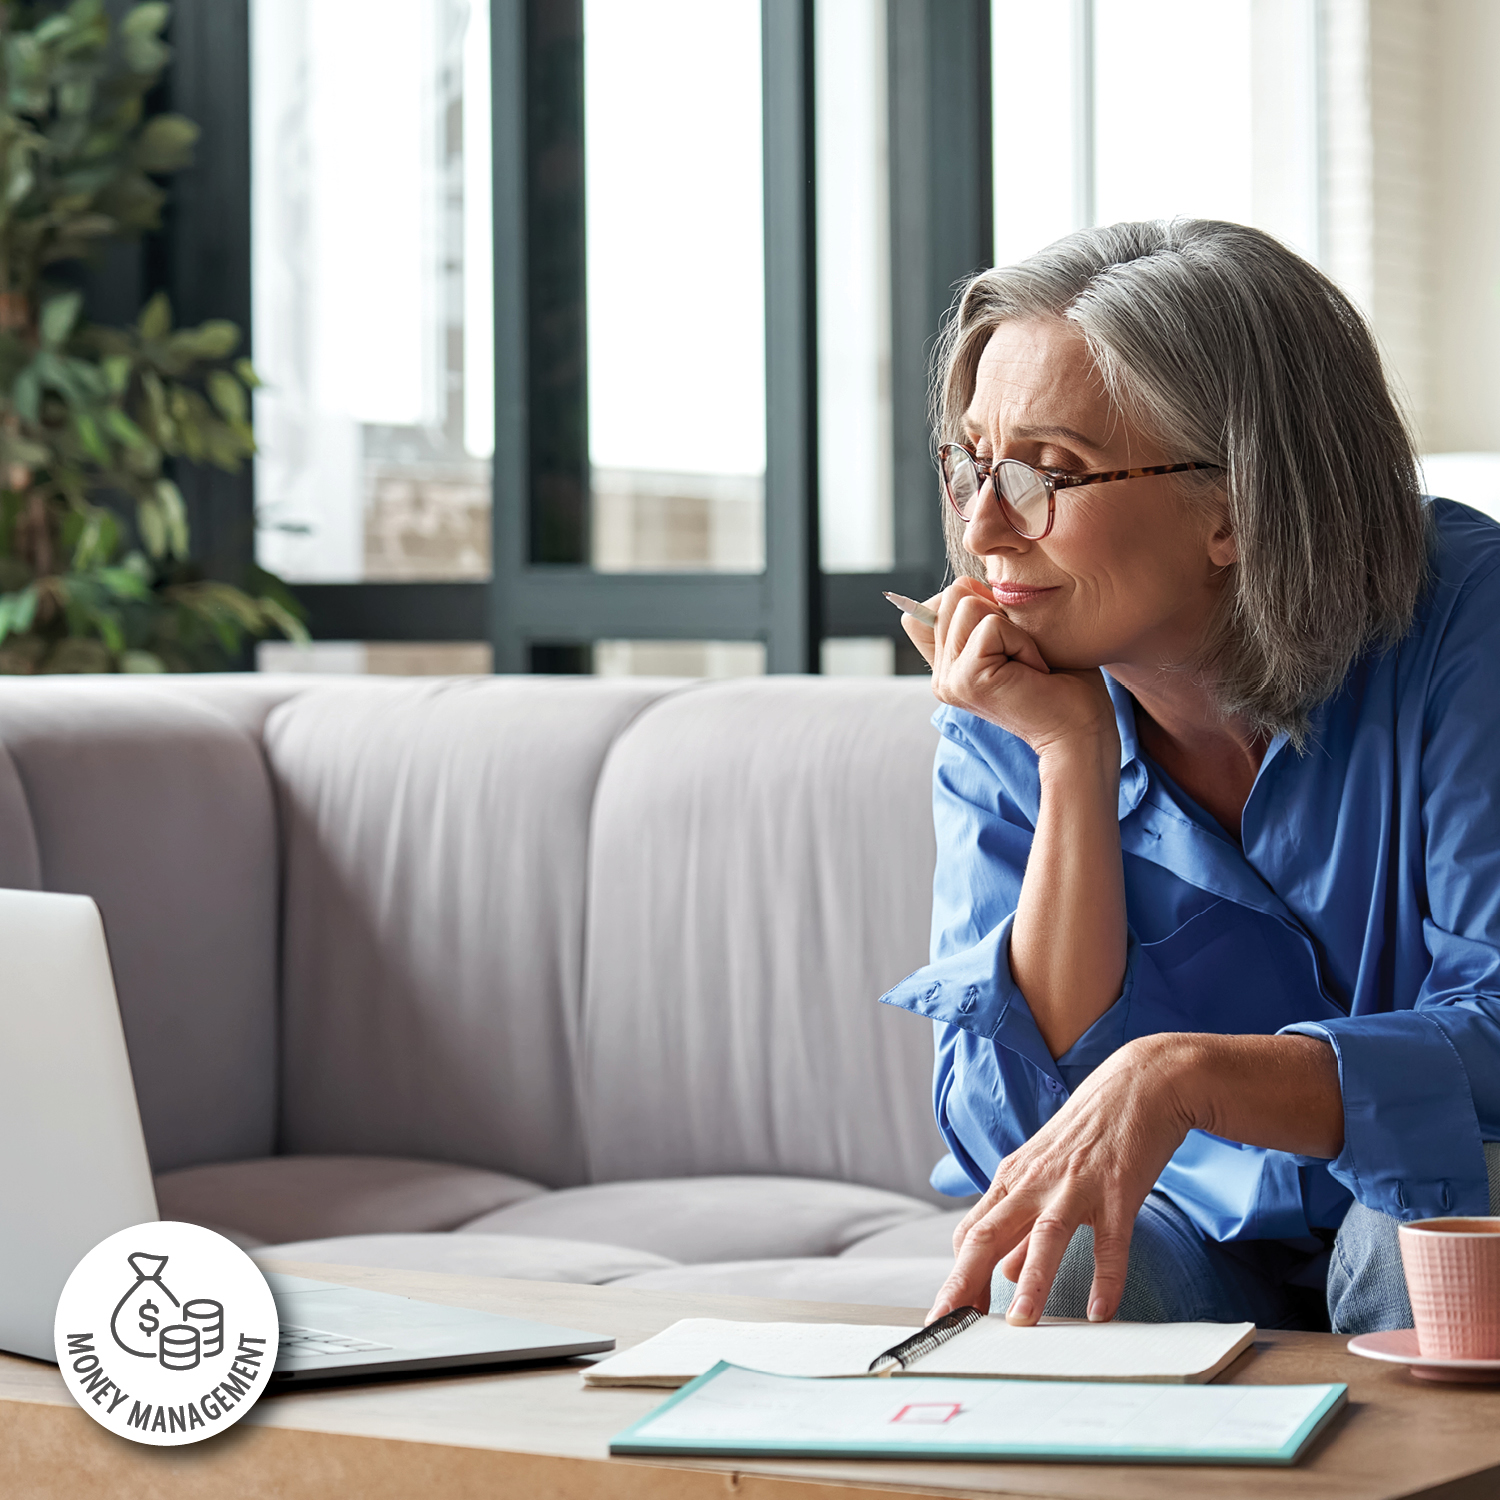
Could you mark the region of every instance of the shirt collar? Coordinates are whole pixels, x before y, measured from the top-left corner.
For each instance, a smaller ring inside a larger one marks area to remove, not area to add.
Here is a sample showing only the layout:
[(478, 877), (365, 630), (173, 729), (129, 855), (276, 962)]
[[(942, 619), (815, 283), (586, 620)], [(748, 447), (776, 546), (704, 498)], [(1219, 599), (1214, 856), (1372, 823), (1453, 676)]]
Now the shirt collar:
[[(1105, 672), (1105, 680), (1115, 711), (1121, 746), (1119, 805), (1123, 849), (1158, 864), (1205, 890), (1297, 925), (1283, 903), (1261, 876), (1246, 853), (1225, 835), (1202, 827), (1185, 808), (1180, 808), (1164, 783), (1158, 783), (1158, 795), (1147, 801), (1151, 777), (1139, 743), (1135, 714), (1135, 701), (1129, 691)], [(1268, 768), (1287, 743), (1287, 736), (1279, 733), (1267, 749), (1246, 810), (1257, 803), (1256, 794)], [(1263, 815), (1256, 806), (1256, 819)]]
[(1135, 715), (1135, 702), (1128, 690), (1105, 671), (1104, 680), (1113, 704), (1121, 747), (1118, 816), (1122, 820), (1135, 810), (1144, 796), (1148, 786), (1148, 772), (1141, 759)]

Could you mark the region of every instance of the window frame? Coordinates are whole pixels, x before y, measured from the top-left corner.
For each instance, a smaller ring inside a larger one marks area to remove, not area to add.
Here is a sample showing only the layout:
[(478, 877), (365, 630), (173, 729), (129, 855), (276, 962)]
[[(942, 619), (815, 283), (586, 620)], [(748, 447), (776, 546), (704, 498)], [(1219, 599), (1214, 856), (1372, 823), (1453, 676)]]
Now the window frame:
[[(315, 640), (490, 642), (496, 672), (590, 668), (591, 642), (602, 639), (763, 641), (768, 672), (816, 672), (823, 637), (904, 637), (882, 590), (926, 597), (943, 585), (946, 563), (928, 417), (927, 370), (936, 333), (960, 280), (991, 261), (989, 0), (886, 0), (890, 156), (895, 568), (881, 573), (825, 573), (819, 568), (813, 0), (762, 0), (767, 395), (766, 566), (764, 573), (596, 573), (588, 566), (582, 0), (491, 0), (494, 157), (496, 411), (491, 580), (294, 584)], [(160, 273), (183, 319), (230, 315), (250, 332), (249, 0), (178, 0), (173, 12), (171, 102), (204, 125), (199, 166), (176, 181)], [(243, 577), (254, 560), (254, 484), (249, 476), (195, 475), (186, 485), (198, 553), (224, 576)]]

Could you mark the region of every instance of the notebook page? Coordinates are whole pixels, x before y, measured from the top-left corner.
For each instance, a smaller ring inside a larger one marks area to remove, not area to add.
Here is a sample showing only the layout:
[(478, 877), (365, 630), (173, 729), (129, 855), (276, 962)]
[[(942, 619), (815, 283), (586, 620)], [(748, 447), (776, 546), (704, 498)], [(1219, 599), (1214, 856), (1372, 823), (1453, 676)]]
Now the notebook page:
[(869, 1379), (810, 1384), (728, 1367), (642, 1419), (611, 1444), (611, 1452), (866, 1454), (873, 1456), (925, 1455), (1175, 1458), (1236, 1462), (1288, 1462), (1343, 1392), (1343, 1386), (1245, 1386), (1099, 1385), (1053, 1382), (977, 1382), (953, 1378)]
[(988, 1317), (922, 1358), (910, 1373), (925, 1375), (999, 1375), (1015, 1379), (1202, 1383), (1227, 1366), (1253, 1339), (1255, 1324), (1087, 1322), (1049, 1319), (1034, 1327), (1012, 1327), (1000, 1317)]
[(721, 1360), (746, 1368), (800, 1376), (840, 1376), (865, 1373), (874, 1357), (918, 1331), (914, 1327), (787, 1323), (750, 1323), (713, 1319), (683, 1319), (637, 1346), (596, 1363), (582, 1374), (585, 1385), (621, 1384), (675, 1386), (701, 1375)]

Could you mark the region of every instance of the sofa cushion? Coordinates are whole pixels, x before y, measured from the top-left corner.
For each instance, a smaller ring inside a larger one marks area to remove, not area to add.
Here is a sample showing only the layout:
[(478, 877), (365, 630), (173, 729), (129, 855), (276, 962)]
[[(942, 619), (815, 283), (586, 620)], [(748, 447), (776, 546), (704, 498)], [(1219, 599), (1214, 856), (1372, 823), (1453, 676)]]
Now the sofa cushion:
[(866, 1303), (926, 1312), (952, 1267), (951, 1256), (897, 1259), (803, 1258), (726, 1262), (653, 1270), (620, 1279), (616, 1284), (637, 1289), (692, 1294), (723, 1294), (855, 1304)]
[(341, 682), (294, 697), (270, 712), (264, 742), (280, 796), (284, 845), (283, 1145), (294, 1152), (356, 1152), (462, 1162), (562, 1186), (587, 1180), (575, 1087), (589, 821), (600, 767), (618, 732), (649, 703), (674, 689), (669, 683), (518, 677)]
[(359, 1156), (281, 1156), (195, 1167), (166, 1174), (155, 1179), (161, 1217), (234, 1230), (264, 1243), (370, 1233), (447, 1230), (494, 1209), (544, 1191), (535, 1183), (487, 1170), (434, 1162)]
[(302, 1241), (263, 1247), (252, 1252), (258, 1260), (315, 1262), (331, 1265), (364, 1266), (465, 1275), (590, 1284), (601, 1284), (651, 1270), (670, 1269), (672, 1262), (662, 1257), (613, 1245), (527, 1236), (490, 1234), (370, 1234)]
[(944, 1149), (931, 1117), (931, 1028), (877, 1002), (881, 992), (927, 961), (934, 845), (929, 790), (936, 735), (926, 680), (773, 678), (710, 683), (655, 704), (620, 734), (600, 777), (590, 862), (580, 1090), (593, 1181), (729, 1173), (770, 1173), (874, 1184), (935, 1201), (927, 1176)]
[[(278, 866), (275, 807), (264, 761), (254, 738), (224, 714), (175, 689), (139, 682), (10, 678), (0, 682), (0, 747), (11, 771), (0, 772), (0, 838), (13, 837), (17, 782), (30, 820), (41, 889), (91, 895), (103, 914), (147, 1146), (155, 1171), (262, 1154), (273, 1149), (276, 1122)], [(26, 840), (0, 858), (1, 878), (31, 884), (30, 853)]]
[(745, 1176), (621, 1182), (558, 1191), (515, 1203), (460, 1226), (460, 1233), (519, 1234), (601, 1242), (650, 1251), (682, 1263), (798, 1256), (835, 1256), (846, 1247), (884, 1229), (931, 1213), (925, 1203), (888, 1191), (846, 1183), (794, 1178)]
[(966, 1207), (948, 1213), (930, 1214), (922, 1218), (910, 1220), (862, 1239), (841, 1252), (844, 1258), (883, 1258), (946, 1257), (951, 1264), (953, 1235), (967, 1211)]

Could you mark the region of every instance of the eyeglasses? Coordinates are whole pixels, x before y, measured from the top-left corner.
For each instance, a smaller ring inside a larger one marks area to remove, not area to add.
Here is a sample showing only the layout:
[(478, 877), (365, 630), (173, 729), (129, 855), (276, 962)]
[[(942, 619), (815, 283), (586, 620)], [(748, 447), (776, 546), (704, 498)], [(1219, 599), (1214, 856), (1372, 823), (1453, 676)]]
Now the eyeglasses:
[(1032, 540), (1044, 539), (1053, 528), (1057, 490), (1136, 478), (1220, 467), (1210, 464), (1191, 462), (1071, 475), (1046, 473), (1016, 459), (1003, 459), (989, 467), (980, 463), (975, 454), (962, 444), (950, 443), (939, 448), (939, 461), (945, 494), (961, 519), (970, 521), (985, 479), (992, 479), (1006, 523), (1020, 536)]

